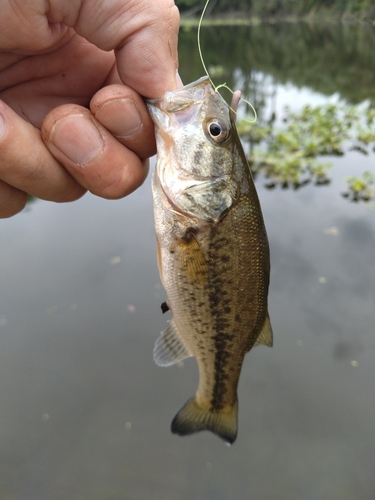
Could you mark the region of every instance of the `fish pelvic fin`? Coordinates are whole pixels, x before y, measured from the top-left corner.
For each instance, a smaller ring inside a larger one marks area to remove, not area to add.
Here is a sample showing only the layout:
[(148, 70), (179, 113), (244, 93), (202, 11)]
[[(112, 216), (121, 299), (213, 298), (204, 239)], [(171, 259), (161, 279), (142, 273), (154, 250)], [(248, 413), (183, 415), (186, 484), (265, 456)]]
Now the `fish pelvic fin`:
[(254, 347), (260, 345), (265, 345), (269, 347), (273, 347), (273, 335), (272, 328), (270, 323), (270, 319), (268, 314), (268, 312), (262, 328), (259, 334), (255, 343), (254, 342)]
[(159, 366), (170, 366), (190, 356), (191, 355), (178, 332), (173, 319), (172, 319), (166, 329), (162, 331), (158, 339), (156, 340), (153, 353), (155, 363)]
[(236, 440), (237, 434), (237, 425), (238, 403), (237, 401), (232, 405), (219, 410), (209, 407), (203, 407), (198, 404), (197, 400), (194, 396), (186, 403), (173, 419), (171, 426), (172, 433), (177, 434), (181, 436), (188, 435), (204, 430), (208, 430), (220, 437), (227, 443), (231, 444)]

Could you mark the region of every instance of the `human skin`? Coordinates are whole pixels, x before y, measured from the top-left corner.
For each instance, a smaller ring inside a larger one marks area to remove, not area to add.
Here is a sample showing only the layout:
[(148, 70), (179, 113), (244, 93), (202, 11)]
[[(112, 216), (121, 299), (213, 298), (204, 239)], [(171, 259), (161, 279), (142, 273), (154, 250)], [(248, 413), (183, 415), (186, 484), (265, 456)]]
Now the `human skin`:
[(173, 0), (27, 0), (0, 0), (0, 217), (10, 217), (23, 209), (29, 194), (45, 200), (66, 202), (78, 199), (88, 190), (97, 195), (111, 200), (125, 196), (140, 186), (147, 175), (149, 157), (156, 152), (153, 125), (142, 97), (157, 97), (177, 87), (177, 40), (179, 24), (179, 14)]

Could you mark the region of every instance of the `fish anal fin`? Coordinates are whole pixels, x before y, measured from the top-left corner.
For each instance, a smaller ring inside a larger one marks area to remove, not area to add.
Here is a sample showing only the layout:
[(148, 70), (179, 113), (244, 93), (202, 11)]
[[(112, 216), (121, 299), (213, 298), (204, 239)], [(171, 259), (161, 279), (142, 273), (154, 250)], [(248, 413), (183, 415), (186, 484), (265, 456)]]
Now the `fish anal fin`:
[(153, 353), (155, 363), (160, 366), (170, 366), (190, 356), (191, 355), (180, 336), (172, 319), (165, 330), (162, 331), (158, 339), (156, 340)]
[(238, 405), (237, 401), (232, 405), (219, 410), (216, 410), (208, 406), (203, 406), (199, 405), (195, 397), (187, 401), (187, 402), (177, 414), (172, 421), (171, 428), (172, 433), (180, 435), (189, 435), (204, 430), (208, 430), (221, 438), (230, 445), (236, 440), (237, 434), (237, 421)]
[(269, 347), (273, 347), (273, 335), (272, 328), (270, 323), (270, 319), (268, 314), (268, 312), (260, 333), (257, 338), (256, 342), (254, 343), (254, 347), (260, 345), (265, 345)]

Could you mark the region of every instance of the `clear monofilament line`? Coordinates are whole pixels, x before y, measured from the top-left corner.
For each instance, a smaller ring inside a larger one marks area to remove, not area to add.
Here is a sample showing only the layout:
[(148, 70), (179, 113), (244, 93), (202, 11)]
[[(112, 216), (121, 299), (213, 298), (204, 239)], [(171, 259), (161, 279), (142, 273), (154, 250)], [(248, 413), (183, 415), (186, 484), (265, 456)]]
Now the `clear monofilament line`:
[[(228, 90), (233, 94), (234, 93), (232, 89), (228, 87), (225, 83), (215, 86), (210, 76), (204, 61), (203, 54), (202, 55), (200, 36), (202, 22), (210, 0), (206, 0), (198, 25), (197, 38), (198, 50), (202, 65), (207, 76), (216, 93), (217, 93), (223, 98), (218, 89), (220, 88), (224, 88)], [(249, 123), (255, 123), (257, 120), (257, 113), (254, 107), (250, 102), (246, 100), (241, 98), (241, 100), (250, 106), (254, 115), (254, 120), (243, 119)], [(237, 114), (237, 111), (229, 107), (233, 113)]]

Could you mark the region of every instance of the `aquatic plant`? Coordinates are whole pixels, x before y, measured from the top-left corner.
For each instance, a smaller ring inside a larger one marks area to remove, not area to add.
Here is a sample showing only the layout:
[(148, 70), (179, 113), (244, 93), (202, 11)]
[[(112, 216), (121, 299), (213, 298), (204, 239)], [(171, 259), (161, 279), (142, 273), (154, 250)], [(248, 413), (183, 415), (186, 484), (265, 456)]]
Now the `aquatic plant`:
[[(244, 121), (238, 122), (238, 130), (241, 137), (248, 142), (250, 151), (249, 162), (254, 173), (262, 173), (267, 179), (266, 187), (273, 188), (279, 185), (285, 188), (292, 187), (296, 189), (314, 181), (317, 186), (330, 183), (329, 173), (332, 163), (320, 161), (322, 156), (342, 156), (348, 148), (356, 150), (361, 153), (368, 154), (368, 148), (375, 145), (375, 111), (372, 107), (367, 108), (332, 104), (313, 107), (307, 104), (298, 112), (292, 112), (289, 107), (285, 107), (282, 119), (277, 122), (273, 116), (268, 122), (252, 124)], [(360, 178), (354, 177), (347, 179), (348, 184), (348, 198), (354, 201), (371, 199), (374, 195), (371, 185), (370, 173), (366, 173)]]
[(344, 192), (343, 196), (355, 202), (362, 201), (370, 201), (375, 195), (375, 179), (373, 174), (369, 171), (365, 171), (361, 177), (348, 177), (345, 179), (348, 184), (348, 191)]

